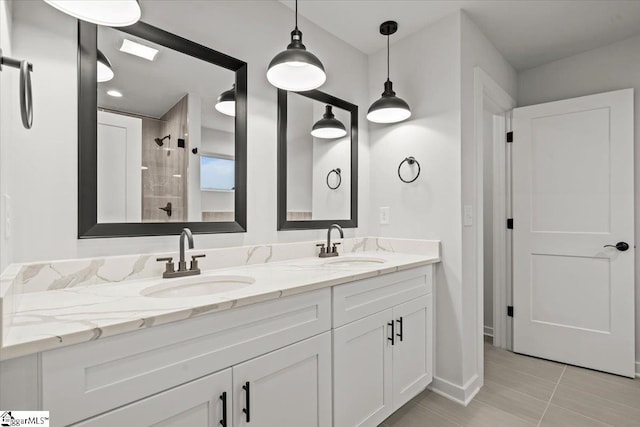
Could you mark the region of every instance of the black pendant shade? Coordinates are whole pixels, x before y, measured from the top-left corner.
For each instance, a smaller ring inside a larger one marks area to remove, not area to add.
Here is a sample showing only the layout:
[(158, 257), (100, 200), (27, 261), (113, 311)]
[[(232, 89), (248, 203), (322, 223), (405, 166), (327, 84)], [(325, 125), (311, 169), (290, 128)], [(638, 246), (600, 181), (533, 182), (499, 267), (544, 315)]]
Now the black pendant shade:
[(345, 136), (347, 133), (345, 126), (340, 120), (336, 119), (332, 111), (332, 105), (326, 105), (326, 109), (322, 119), (321, 119), (314, 124), (312, 128), (311, 135), (318, 138), (327, 139), (333, 139)]
[(114, 78), (114, 73), (110, 62), (106, 56), (98, 49), (97, 52), (97, 82), (105, 82), (110, 80)]
[(389, 78), (389, 36), (397, 31), (398, 24), (394, 21), (387, 21), (380, 25), (380, 33), (387, 36), (387, 79), (384, 85), (384, 91), (379, 99), (372, 103), (367, 114), (367, 119), (372, 122), (381, 123), (394, 123), (402, 121), (410, 117), (411, 113), (410, 108), (407, 102), (397, 96), (392, 87), (392, 83)]
[(234, 84), (231, 89), (221, 93), (216, 100), (215, 109), (221, 113), (230, 116), (235, 116), (236, 97), (235, 84)]
[(270, 83), (276, 87), (290, 91), (305, 91), (315, 89), (321, 86), (326, 80), (326, 74), (322, 63), (317, 57), (307, 50), (302, 41), (302, 32), (298, 29), (297, 22), (297, 0), (296, 1), (296, 24), (294, 29), (291, 33), (291, 41), (286, 50), (279, 53), (273, 58), (269, 65), (267, 73), (267, 78)]

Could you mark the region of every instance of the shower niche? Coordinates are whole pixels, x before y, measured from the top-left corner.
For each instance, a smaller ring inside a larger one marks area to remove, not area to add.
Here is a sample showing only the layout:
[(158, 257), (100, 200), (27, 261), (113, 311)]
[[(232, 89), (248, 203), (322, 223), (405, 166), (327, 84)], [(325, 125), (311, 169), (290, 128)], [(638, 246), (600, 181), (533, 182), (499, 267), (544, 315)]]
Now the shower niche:
[(246, 63), (162, 30), (141, 22), (126, 28), (111, 28), (79, 22), (79, 223), (79, 237), (123, 236), (177, 234), (185, 226), (197, 233), (235, 232), (246, 231)]

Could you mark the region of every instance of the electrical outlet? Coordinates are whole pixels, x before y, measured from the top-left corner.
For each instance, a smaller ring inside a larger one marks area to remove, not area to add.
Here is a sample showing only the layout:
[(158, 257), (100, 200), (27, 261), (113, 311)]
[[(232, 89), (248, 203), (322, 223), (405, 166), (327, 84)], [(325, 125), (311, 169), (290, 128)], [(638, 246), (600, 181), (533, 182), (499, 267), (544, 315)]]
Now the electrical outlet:
[(470, 205), (464, 205), (463, 210), (463, 225), (466, 226), (472, 226), (473, 224), (473, 207)]
[(391, 224), (390, 223), (390, 208), (388, 207), (380, 207), (379, 212), (379, 220), (380, 224), (385, 225)]

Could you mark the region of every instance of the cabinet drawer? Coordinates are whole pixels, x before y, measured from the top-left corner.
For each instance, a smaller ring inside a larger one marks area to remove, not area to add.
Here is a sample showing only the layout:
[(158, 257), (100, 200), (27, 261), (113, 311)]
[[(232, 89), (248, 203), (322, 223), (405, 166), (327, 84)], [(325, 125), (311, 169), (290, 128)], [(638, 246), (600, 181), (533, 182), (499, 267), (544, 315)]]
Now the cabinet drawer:
[(361, 280), (353, 283), (333, 287), (333, 327), (338, 327), (394, 306), (425, 294), (431, 293), (433, 280), (433, 266), (429, 265), (368, 279)]
[(330, 288), (230, 310), (140, 331), (42, 353), (42, 402), (58, 425), (66, 425), (98, 414), (225, 368), (328, 330), (331, 326)]

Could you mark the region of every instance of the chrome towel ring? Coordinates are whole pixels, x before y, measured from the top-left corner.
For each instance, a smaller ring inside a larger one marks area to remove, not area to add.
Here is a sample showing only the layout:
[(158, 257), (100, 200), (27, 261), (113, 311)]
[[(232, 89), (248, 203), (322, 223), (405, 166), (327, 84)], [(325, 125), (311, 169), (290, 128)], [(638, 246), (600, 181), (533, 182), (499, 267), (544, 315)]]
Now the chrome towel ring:
[(2, 65), (20, 69), (20, 105), (22, 124), (27, 129), (31, 129), (33, 122), (33, 103), (32, 94), (31, 73), (33, 70), (33, 65), (25, 60), (18, 60), (11, 58), (2, 56), (2, 51), (0, 48), (0, 72), (2, 69)]
[[(405, 182), (406, 183), (411, 183), (415, 181), (416, 181), (420, 174), (421, 170), (421, 168), (419, 162), (412, 156), (408, 157), (407, 157), (399, 164), (397, 173), (401, 181)], [(403, 165), (406, 161), (409, 165), (417, 164), (418, 169), (417, 173), (414, 178), (410, 180), (406, 180), (402, 177), (401, 173), (401, 169)]]
[[(326, 181), (327, 185), (330, 189), (335, 190), (340, 187), (341, 183), (341, 168), (337, 168), (332, 170), (327, 174)], [(332, 173), (335, 173), (338, 179), (338, 182), (336, 186), (331, 186), (330, 182), (329, 180)]]

